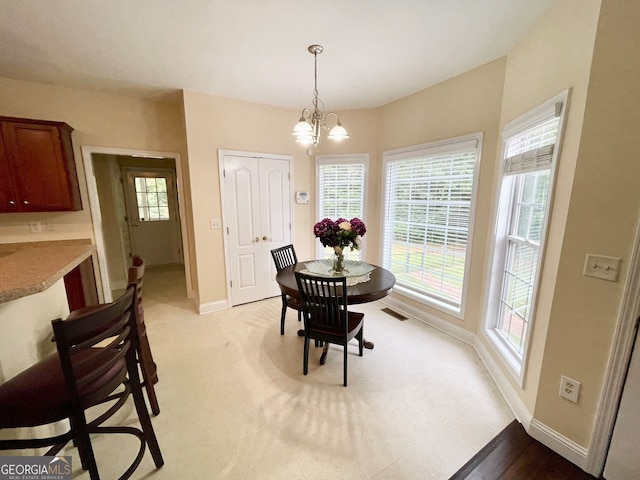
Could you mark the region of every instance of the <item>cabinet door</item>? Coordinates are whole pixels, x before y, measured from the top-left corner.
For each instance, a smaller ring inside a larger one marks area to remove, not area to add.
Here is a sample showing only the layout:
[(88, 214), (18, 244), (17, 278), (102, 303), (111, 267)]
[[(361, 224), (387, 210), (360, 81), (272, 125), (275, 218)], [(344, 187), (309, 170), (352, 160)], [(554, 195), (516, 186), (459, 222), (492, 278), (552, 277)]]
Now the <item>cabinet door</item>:
[(9, 171), (8, 160), (4, 149), (1, 131), (0, 133), (0, 212), (13, 212), (17, 211), (16, 202), (16, 196), (13, 192), (9, 175)]
[(71, 176), (69, 174), (63, 153), (63, 144), (58, 127), (46, 124), (11, 122), (2, 122), (2, 132), (6, 155), (8, 159), (13, 189), (17, 194), (17, 201), (20, 211), (54, 211), (77, 210), (72, 194)]

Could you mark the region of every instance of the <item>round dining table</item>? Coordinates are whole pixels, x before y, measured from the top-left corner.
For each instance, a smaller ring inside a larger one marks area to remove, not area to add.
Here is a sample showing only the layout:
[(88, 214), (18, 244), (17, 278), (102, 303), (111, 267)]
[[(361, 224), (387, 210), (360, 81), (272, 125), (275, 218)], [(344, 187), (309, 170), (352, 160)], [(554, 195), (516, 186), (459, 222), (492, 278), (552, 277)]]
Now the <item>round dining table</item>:
[[(391, 293), (392, 289), (396, 282), (396, 278), (390, 271), (376, 265), (370, 273), (370, 280), (347, 287), (347, 301), (349, 305), (367, 303), (381, 299)], [(299, 262), (283, 269), (276, 274), (276, 280), (279, 285), (283, 293), (301, 301), (294, 272), (301, 271), (306, 269), (306, 263), (314, 262), (316, 260), (308, 260)], [(374, 343), (364, 340), (364, 348), (373, 349)], [(300, 330), (297, 335), (304, 336), (304, 331)]]

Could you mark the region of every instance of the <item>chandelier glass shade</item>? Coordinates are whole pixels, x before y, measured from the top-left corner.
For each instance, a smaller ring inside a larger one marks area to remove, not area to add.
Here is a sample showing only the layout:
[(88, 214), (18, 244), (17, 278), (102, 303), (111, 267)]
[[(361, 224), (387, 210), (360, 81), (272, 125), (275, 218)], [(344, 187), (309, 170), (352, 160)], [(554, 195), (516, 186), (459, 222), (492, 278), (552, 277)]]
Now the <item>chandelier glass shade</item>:
[(299, 120), (292, 132), (296, 139), (296, 142), (306, 145), (317, 145), (319, 141), (321, 129), (329, 130), (328, 138), (335, 141), (338, 141), (349, 137), (347, 132), (340, 122), (339, 116), (334, 112), (323, 113), (324, 103), (318, 98), (317, 77), (317, 55), (323, 52), (323, 47), (320, 45), (310, 45), (307, 50), (314, 55), (314, 78), (313, 107), (303, 109)]

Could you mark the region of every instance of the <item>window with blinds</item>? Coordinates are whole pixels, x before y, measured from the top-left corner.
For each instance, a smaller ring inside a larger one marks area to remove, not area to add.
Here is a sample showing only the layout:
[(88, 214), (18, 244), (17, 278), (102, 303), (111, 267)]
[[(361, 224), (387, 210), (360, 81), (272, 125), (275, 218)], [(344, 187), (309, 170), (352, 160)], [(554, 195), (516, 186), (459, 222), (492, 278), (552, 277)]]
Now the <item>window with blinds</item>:
[[(335, 220), (342, 217), (348, 219), (356, 217), (364, 221), (364, 206), (366, 175), (368, 155), (352, 155), (322, 156), (318, 155), (316, 159), (317, 167), (317, 201), (318, 221), (324, 218)], [(318, 258), (330, 258), (335, 254), (332, 248), (324, 248), (318, 241)], [(348, 249), (345, 253), (346, 258), (353, 260), (361, 260), (362, 251), (352, 251)]]
[(534, 319), (537, 293), (551, 201), (561, 123), (565, 115), (566, 93), (545, 103), (530, 113), (506, 126), (503, 134), (504, 150), (500, 196), (498, 205), (494, 260), (492, 271), (498, 273), (492, 276), (485, 328), (491, 339), (521, 382), (524, 362)]
[(481, 135), (418, 146), (413, 149), (385, 153), (385, 180), (383, 242), (383, 266), (393, 272), (397, 281), (396, 285), (414, 294), (420, 299), (454, 312), (461, 313), (467, 275), (470, 246), (470, 227), (473, 214)]

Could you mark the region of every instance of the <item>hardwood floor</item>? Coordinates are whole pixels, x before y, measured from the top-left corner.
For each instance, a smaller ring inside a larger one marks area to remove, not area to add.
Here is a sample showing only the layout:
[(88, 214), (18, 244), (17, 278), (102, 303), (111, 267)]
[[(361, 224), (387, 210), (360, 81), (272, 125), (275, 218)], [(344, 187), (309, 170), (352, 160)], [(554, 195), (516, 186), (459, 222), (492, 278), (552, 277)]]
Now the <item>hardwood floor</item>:
[(452, 480), (530, 480), (592, 480), (596, 479), (528, 435), (520, 423), (514, 420), (499, 434), (466, 464), (449, 479)]

